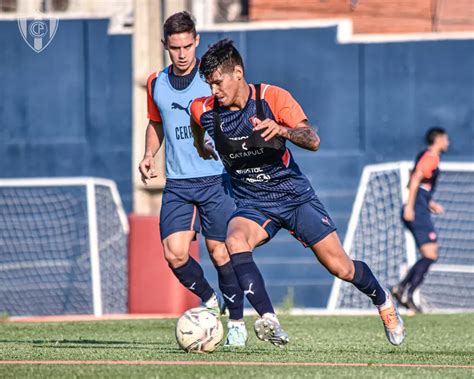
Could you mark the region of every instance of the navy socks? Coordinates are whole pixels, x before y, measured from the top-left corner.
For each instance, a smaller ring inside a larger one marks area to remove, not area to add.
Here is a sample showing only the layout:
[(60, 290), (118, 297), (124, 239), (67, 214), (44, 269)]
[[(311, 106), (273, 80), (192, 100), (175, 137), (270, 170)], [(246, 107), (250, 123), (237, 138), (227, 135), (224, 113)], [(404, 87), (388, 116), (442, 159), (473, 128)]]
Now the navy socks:
[(357, 288), (366, 295), (370, 297), (374, 305), (379, 306), (384, 304), (386, 300), (386, 294), (383, 288), (379, 283), (366, 263), (359, 261), (355, 260), (353, 261), (355, 269), (354, 277), (351, 282)]
[(267, 292), (263, 278), (253, 259), (251, 252), (242, 252), (242, 253), (231, 254), (231, 261), (240, 286), (250, 303), (258, 313), (261, 316), (266, 313), (275, 313)]
[(182, 284), (201, 299), (203, 303), (204, 302), (208, 301), (214, 293), (214, 290), (213, 290), (204, 276), (204, 272), (198, 262), (191, 257), (190, 256), (188, 260), (183, 266), (176, 268), (171, 268), (175, 275)]
[(239, 320), (243, 318), (243, 307), (244, 295), (231, 262), (230, 261), (221, 266), (215, 266), (218, 273), (218, 277), (219, 287), (229, 311), (229, 320)]
[(423, 257), (415, 263), (415, 264), (410, 270), (406, 277), (400, 286), (402, 291), (409, 284), (408, 293), (409, 298), (413, 296), (413, 292), (421, 285), (430, 267), (435, 261), (429, 258)]

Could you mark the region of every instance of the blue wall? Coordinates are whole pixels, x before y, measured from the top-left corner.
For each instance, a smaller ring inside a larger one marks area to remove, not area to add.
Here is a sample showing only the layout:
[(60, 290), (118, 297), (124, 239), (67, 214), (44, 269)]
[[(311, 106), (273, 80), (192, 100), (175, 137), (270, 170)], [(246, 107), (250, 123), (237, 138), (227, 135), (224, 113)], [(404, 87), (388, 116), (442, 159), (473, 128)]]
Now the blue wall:
[(51, 44), (41, 53), (36, 53), (23, 41), (15, 21), (0, 21), (0, 137), (0, 177), (87, 176), (95, 176), (113, 179), (117, 182), (126, 209), (131, 212), (131, 134), (132, 107), (131, 96), (132, 73), (131, 35), (107, 35), (108, 20), (62, 20)]
[[(235, 40), (244, 57), (249, 81), (272, 83), (290, 90), (303, 107), (314, 125), (318, 126), (322, 141), (321, 150), (314, 153), (291, 147), (302, 170), (307, 174), (337, 225), (343, 238), (363, 165), (370, 163), (412, 158), (422, 146), (422, 136), (428, 125), (439, 124), (448, 129), (453, 143), (445, 160), (474, 160), (474, 41), (450, 41), (337, 45), (335, 28), (212, 33), (201, 33), (200, 55), (211, 42), (226, 36)], [(131, 108), (132, 76), (130, 35), (107, 36), (107, 20), (62, 21), (51, 45), (39, 55), (33, 52), (21, 38), (16, 22), (0, 22), (0, 158), (0, 177), (74, 176), (89, 175), (111, 178), (117, 182), (127, 211), (131, 211)], [(310, 251), (303, 249), (286, 231), (281, 231), (272, 242), (256, 250), (256, 258), (263, 272), (275, 304), (280, 303), (290, 287), (295, 287), (295, 301), (298, 306), (325, 306), (333, 278), (318, 264)], [(216, 286), (215, 272), (208, 258), (202, 255), (206, 272)]]

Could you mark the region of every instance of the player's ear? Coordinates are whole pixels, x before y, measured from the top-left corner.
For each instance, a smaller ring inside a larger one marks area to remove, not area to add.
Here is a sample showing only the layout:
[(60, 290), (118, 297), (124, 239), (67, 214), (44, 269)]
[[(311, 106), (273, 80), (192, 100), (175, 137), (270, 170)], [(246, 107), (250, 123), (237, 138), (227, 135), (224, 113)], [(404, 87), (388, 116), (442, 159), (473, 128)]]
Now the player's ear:
[(195, 46), (198, 47), (200, 42), (200, 36), (198, 33), (195, 38)]
[(165, 50), (169, 50), (168, 49), (167, 41), (163, 39), (161, 39), (161, 43), (162, 43)]
[(244, 76), (243, 70), (242, 66), (238, 65), (237, 64), (234, 68), (234, 76), (237, 80), (241, 80)]

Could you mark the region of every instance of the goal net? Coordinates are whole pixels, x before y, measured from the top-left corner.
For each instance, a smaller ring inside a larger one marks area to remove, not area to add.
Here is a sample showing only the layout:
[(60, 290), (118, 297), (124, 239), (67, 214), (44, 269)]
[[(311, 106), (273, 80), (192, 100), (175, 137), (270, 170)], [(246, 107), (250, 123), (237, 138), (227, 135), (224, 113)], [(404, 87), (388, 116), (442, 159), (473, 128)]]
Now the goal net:
[(14, 316), (43, 315), (92, 314), (98, 316), (108, 313), (123, 313), (127, 311), (127, 242), (128, 224), (115, 183), (109, 180), (93, 178), (51, 178), (45, 179), (0, 179), (0, 313)]
[[(401, 211), (403, 203), (407, 201), (409, 173), (413, 166), (412, 162), (397, 162), (384, 164), (365, 166), (362, 176), (344, 242), (344, 247), (352, 259), (362, 260), (366, 262), (383, 285), (389, 288), (397, 284), (419, 257), (413, 237), (404, 227), (401, 220)], [(429, 311), (466, 310), (474, 310), (474, 228), (474, 163), (441, 163), (441, 172), (433, 199), (439, 202), (445, 207), (445, 214), (432, 216), (438, 236), (439, 259), (431, 268), (417, 295), (422, 308)], [(371, 301), (351, 284), (335, 279), (328, 304), (328, 310), (352, 310), (373, 308)]]

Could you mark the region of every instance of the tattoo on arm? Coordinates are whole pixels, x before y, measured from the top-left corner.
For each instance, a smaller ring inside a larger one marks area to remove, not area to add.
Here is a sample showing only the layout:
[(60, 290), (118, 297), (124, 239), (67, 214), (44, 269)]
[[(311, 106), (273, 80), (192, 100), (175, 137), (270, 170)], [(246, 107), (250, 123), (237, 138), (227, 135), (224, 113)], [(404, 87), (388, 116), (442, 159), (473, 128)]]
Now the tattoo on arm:
[(320, 145), (320, 140), (316, 132), (312, 127), (308, 125), (309, 126), (295, 128), (293, 129), (288, 129), (286, 138), (298, 146), (308, 150), (317, 151)]

